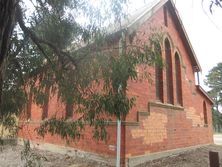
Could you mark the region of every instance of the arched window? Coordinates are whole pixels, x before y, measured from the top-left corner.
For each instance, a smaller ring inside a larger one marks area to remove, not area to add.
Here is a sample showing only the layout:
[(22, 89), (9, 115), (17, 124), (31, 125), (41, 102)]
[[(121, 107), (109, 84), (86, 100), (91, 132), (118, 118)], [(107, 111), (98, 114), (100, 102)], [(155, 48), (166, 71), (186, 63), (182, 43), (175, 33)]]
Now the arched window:
[(27, 115), (27, 119), (31, 119), (31, 110), (32, 106), (33, 92), (32, 94), (31, 89), (28, 95), (28, 100), (27, 104), (26, 108), (27, 106), (26, 110), (27, 114), (26, 112)]
[(46, 119), (48, 116), (48, 107), (50, 92), (50, 88), (51, 87), (47, 86), (45, 88), (45, 96), (44, 103), (42, 109), (43, 109), (42, 116), (42, 120)]
[(181, 106), (183, 105), (182, 98), (182, 84), (181, 69), (181, 65), (180, 58), (177, 52), (175, 55), (175, 70), (176, 86), (177, 104), (181, 105)]
[(156, 99), (161, 102), (163, 102), (163, 76), (162, 61), (162, 57), (161, 46), (158, 44), (154, 46), (154, 50), (156, 57), (155, 69), (155, 73), (156, 89)]
[(67, 102), (66, 106), (65, 110), (66, 108), (66, 116), (65, 114), (66, 118), (72, 118), (73, 116), (73, 104), (68, 104)]
[(168, 39), (166, 39), (165, 42), (165, 47), (166, 63), (166, 78), (167, 94), (167, 103), (172, 104), (173, 104), (173, 83), (172, 64), (171, 49), (170, 43)]
[(204, 120), (204, 124), (207, 125), (208, 124), (207, 113), (207, 108), (205, 100), (203, 103), (203, 108)]

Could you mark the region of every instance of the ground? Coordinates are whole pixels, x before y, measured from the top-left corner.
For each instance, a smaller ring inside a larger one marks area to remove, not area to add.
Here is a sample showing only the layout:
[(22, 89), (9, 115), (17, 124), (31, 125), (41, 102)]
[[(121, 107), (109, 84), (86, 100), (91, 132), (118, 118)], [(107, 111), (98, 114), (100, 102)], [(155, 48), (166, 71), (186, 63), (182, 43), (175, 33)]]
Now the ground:
[[(182, 154), (162, 158), (139, 165), (136, 167), (148, 167), (146, 166), (153, 167), (209, 167), (209, 151), (214, 151), (219, 152), (220, 158), (220, 164), (222, 164), (222, 145), (217, 145), (213, 144), (215, 145), (210, 145), (199, 148), (181, 153)], [(60, 166), (67, 167), (108, 167), (107, 165), (80, 158), (71, 157), (67, 155), (57, 154), (45, 151), (34, 150), (35, 155), (41, 155), (42, 159), (41, 158), (41, 163), (43, 167), (62, 167)], [(21, 152), (24, 148), (20, 146), (4, 146), (0, 151), (0, 167), (23, 167), (24, 163), (21, 159)], [(215, 135), (214, 140), (216, 144), (222, 144), (222, 135)]]
[(191, 151), (187, 151), (183, 153), (176, 156), (173, 156), (159, 159), (140, 165), (136, 166), (138, 167), (209, 167), (209, 151), (214, 151), (219, 152), (220, 156), (220, 164), (222, 164), (222, 146), (216, 145), (208, 145), (210, 146), (205, 146)]
[[(40, 161), (38, 161), (41, 165), (41, 167), (105, 167), (108, 166), (104, 164), (91, 161), (81, 158), (69, 157), (71, 156), (59, 154), (48, 152), (49, 151), (32, 150), (33, 155), (39, 155), (42, 157)], [(0, 150), (0, 167), (24, 167), (25, 162), (21, 160), (21, 152), (23, 151), (24, 147), (22, 146), (12, 146), (6, 145), (8, 146), (3, 146)]]

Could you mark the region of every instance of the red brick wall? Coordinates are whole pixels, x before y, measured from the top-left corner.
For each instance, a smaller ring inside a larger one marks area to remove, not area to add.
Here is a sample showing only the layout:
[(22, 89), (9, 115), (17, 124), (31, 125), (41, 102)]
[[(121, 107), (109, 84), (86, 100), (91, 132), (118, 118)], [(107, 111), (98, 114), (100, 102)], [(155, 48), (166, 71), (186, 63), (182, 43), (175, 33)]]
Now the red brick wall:
[[(140, 155), (167, 150), (204, 144), (212, 143), (212, 132), (211, 103), (207, 98), (198, 91), (195, 85), (195, 78), (191, 60), (183, 40), (182, 40), (177, 27), (169, 11), (167, 16), (168, 24), (167, 28), (164, 24), (163, 8), (161, 8), (150, 20), (146, 22), (137, 30), (134, 42), (139, 41), (143, 44), (147, 42), (150, 31), (148, 27), (152, 27), (163, 32), (164, 36), (170, 40), (171, 44), (173, 71), (174, 104), (175, 105), (166, 104), (167, 100), (166, 75), (166, 71), (164, 68), (164, 85), (164, 103), (156, 102), (155, 85), (155, 69), (153, 68), (148, 70), (152, 75), (152, 84), (147, 81), (139, 82), (130, 82), (128, 94), (131, 96), (137, 96), (136, 106), (127, 117), (127, 121), (136, 121), (138, 118), (137, 112), (149, 112), (150, 116), (139, 116), (139, 127), (131, 126), (126, 126), (126, 157)], [(182, 60), (181, 64), (182, 64), (181, 70), (182, 84), (183, 106), (178, 106), (176, 103), (176, 85), (175, 74), (175, 54), (177, 50)], [(203, 101), (206, 101), (207, 105), (208, 126), (204, 126), (203, 105)], [(164, 42), (163, 38), (162, 49), (162, 56), (165, 61)]]
[[(128, 157), (179, 148), (211, 143), (213, 142), (212, 135), (211, 102), (202, 94), (198, 91), (195, 85), (195, 78), (191, 60), (184, 41), (183, 41), (176, 25), (169, 12), (167, 16), (168, 26), (164, 26), (163, 7), (153, 15), (151, 19), (139, 27), (133, 40), (133, 44), (140, 40), (140, 44), (147, 42), (150, 32), (150, 27), (161, 30), (165, 34), (164, 36), (169, 38), (171, 45), (173, 73), (175, 75), (175, 52), (178, 52), (182, 60), (182, 71), (181, 69), (182, 84), (183, 106), (171, 105), (166, 104), (166, 71), (164, 68), (164, 103), (156, 102), (155, 81), (154, 67), (149, 67), (148, 71), (151, 75), (152, 82), (146, 80), (135, 82), (130, 81), (128, 88), (128, 96), (137, 96), (136, 105), (130, 112), (126, 119), (127, 122), (132, 122), (135, 124), (126, 124), (126, 126), (122, 128), (122, 157), (124, 153)], [(113, 125), (108, 128), (109, 138), (107, 142), (99, 142), (92, 139), (92, 132), (90, 128), (86, 128), (85, 136), (82, 140), (75, 142), (67, 143), (59, 137), (47, 135), (44, 140), (37, 136), (34, 130), (41, 119), (42, 109), (33, 104), (30, 124), (24, 125), (23, 129), (19, 131), (19, 136), (23, 138), (28, 138), (32, 140), (63, 145), (68, 145), (75, 148), (87, 151), (111, 156), (115, 156), (115, 150), (112, 150), (112, 146), (116, 144), (116, 126)], [(54, 115), (55, 113), (59, 116), (65, 115), (65, 106), (58, 102), (56, 97), (51, 97), (49, 104), (49, 117)], [(208, 126), (204, 126), (203, 105), (205, 99), (207, 106)], [(176, 85), (175, 76), (173, 77), (174, 99), (174, 105), (176, 102)], [(163, 60), (165, 60), (164, 45), (165, 44), (161, 43)], [(142, 112), (142, 114), (138, 116), (138, 112)], [(141, 70), (139, 66), (137, 70)], [(75, 118), (75, 113), (73, 117)]]
[[(43, 143), (43, 142), (57, 145), (66, 146), (72, 147), (81, 150), (94, 153), (99, 153), (104, 155), (115, 156), (116, 151), (112, 149), (115, 147), (116, 143), (116, 126), (112, 125), (107, 128), (107, 131), (111, 133), (108, 136), (107, 141), (98, 141), (91, 136), (93, 136), (93, 132), (91, 128), (85, 125), (84, 134), (80, 139), (66, 141), (66, 140), (57, 135), (53, 135), (48, 134), (43, 138), (37, 134), (37, 129), (42, 121), (42, 115), (43, 111), (42, 107), (39, 106), (32, 102), (31, 107), (31, 118), (27, 121), (24, 114), (20, 119), (19, 125), (21, 128), (18, 133), (18, 137), (28, 139), (39, 143)], [(65, 105), (59, 101), (57, 95), (53, 96), (51, 95), (49, 100), (48, 117), (49, 118), (56, 116), (58, 118), (65, 117)], [(74, 113), (73, 115), (73, 119), (75, 119), (79, 117), (78, 115)]]
[(44, 142), (62, 146), (67, 146), (72, 147), (76, 149), (99, 154), (104, 155), (113, 156), (117, 153), (113, 149), (116, 144), (116, 128), (115, 126), (111, 126), (107, 128), (107, 131), (112, 132), (112, 135), (109, 136), (107, 141), (106, 142), (102, 141), (96, 141), (98, 140), (92, 138), (92, 130), (88, 127), (86, 125), (85, 129), (84, 136), (81, 137), (80, 140), (76, 139), (75, 141), (71, 140), (67, 141), (63, 139), (61, 139), (61, 137), (57, 135), (47, 135), (43, 138), (39, 136), (37, 134), (35, 129), (39, 127), (39, 122), (36, 122), (32, 121), (29, 123), (19, 123), (22, 128), (19, 132), (19, 137), (22, 138), (28, 139), (35, 142), (40, 144)]

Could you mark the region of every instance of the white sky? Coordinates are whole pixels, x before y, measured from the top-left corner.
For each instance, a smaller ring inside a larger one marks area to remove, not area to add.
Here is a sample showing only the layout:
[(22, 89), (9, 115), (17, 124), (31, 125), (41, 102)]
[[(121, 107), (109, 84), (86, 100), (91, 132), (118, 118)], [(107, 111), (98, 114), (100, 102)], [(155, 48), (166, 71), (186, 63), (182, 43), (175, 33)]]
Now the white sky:
[[(208, 88), (203, 84), (203, 80), (208, 73), (208, 71), (212, 69), (217, 63), (222, 62), (222, 23), (222, 9), (218, 8), (214, 8), (213, 15), (209, 11), (209, 2), (212, 0), (203, 0), (203, 6), (202, 4), (202, 0), (174, 0), (178, 11), (186, 30), (195, 52), (202, 68), (202, 74), (200, 77), (201, 85), (206, 89)], [(145, 3), (149, 3), (154, 0), (130, 0), (132, 4), (131, 3), (132, 8), (140, 8)]]
[(209, 11), (209, 0), (204, 0), (203, 7), (202, 5), (201, 0), (176, 0), (176, 6), (178, 10), (183, 22), (194, 49), (199, 61), (202, 68), (202, 75), (201, 79), (203, 80), (210, 70), (220, 62), (222, 62), (222, 51), (221, 53), (222, 45), (222, 9), (216, 8), (212, 15)]

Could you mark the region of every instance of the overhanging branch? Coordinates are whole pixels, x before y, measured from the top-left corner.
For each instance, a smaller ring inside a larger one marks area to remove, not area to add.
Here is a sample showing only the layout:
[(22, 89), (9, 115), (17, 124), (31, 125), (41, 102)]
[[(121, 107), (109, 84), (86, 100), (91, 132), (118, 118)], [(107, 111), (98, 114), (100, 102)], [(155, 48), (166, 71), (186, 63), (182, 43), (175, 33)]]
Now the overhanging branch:
[(57, 56), (63, 60), (64, 60), (64, 57), (67, 57), (72, 63), (76, 68), (77, 64), (75, 60), (66, 52), (63, 51), (58, 48), (53, 44), (49, 41), (39, 38), (34, 32), (27, 27), (25, 25), (23, 18), (22, 11), (20, 7), (18, 7), (17, 14), (16, 13), (17, 20), (19, 24), (20, 27), (26, 35), (30, 37), (33, 42), (35, 43), (38, 48), (49, 62), (52, 64), (52, 62), (51, 60), (44, 50), (44, 49), (41, 44), (45, 44), (46, 45), (53, 50), (53, 51)]

